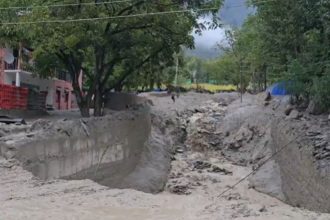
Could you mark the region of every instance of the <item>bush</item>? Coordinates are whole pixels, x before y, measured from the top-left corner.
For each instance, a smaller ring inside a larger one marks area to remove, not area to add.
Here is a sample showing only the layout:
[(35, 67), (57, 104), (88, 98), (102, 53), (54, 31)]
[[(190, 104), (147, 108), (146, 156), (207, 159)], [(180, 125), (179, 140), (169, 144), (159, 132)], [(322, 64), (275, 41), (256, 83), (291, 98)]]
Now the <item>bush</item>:
[(301, 96), (308, 98), (310, 93), (310, 88), (312, 84), (312, 77), (307, 73), (306, 73), (305, 69), (302, 65), (298, 60), (292, 60), (288, 66), (288, 71), (286, 75), (286, 79), (289, 83), (287, 84), (288, 88), (288, 92), (297, 98)]
[(311, 91), (312, 100), (319, 106), (323, 112), (329, 111), (330, 109), (330, 73), (329, 73), (324, 76), (319, 78), (315, 78), (313, 81), (313, 85)]

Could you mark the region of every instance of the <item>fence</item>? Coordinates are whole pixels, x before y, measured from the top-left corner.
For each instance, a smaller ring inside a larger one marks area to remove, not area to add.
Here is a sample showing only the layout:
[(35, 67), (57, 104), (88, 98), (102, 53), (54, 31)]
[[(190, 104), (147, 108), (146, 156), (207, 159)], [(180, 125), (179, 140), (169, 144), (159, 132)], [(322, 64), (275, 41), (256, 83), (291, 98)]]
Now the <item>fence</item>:
[(28, 89), (26, 88), (21, 88), (9, 85), (4, 85), (0, 84), (0, 109), (10, 110), (11, 109), (16, 109), (25, 110), (27, 109), (28, 99)]

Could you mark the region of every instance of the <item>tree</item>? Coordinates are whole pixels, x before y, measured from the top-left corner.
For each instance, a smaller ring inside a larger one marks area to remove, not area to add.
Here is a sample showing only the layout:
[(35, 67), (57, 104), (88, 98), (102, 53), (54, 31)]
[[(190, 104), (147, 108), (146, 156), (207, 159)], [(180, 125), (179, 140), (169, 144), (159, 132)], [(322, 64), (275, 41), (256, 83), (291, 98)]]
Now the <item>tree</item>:
[(330, 21), (328, 13), (330, 2), (319, 0), (308, 0), (286, 1), (282, 0), (264, 3), (259, 0), (253, 0), (252, 3), (257, 9), (256, 15), (262, 28), (258, 30), (263, 45), (263, 54), (268, 56), (267, 68), (272, 71), (271, 77), (277, 80), (282, 79), (289, 81), (289, 88), (292, 94), (299, 98), (307, 99), (312, 98), (325, 108), (330, 108), (327, 92), (323, 93), (318, 88), (324, 88), (324, 82), (330, 84), (328, 73), (330, 49), (329, 43), (330, 37), (329, 26), (330, 28)]
[[(147, 64), (161, 53), (165, 56), (172, 56), (173, 52), (178, 52), (181, 45), (193, 48), (193, 38), (189, 35), (194, 27), (199, 30), (203, 27), (197, 22), (197, 18), (208, 12), (212, 12), (214, 16), (217, 10), (192, 13), (188, 11), (184, 14), (174, 13), (169, 16), (162, 15), (158, 16), (133, 16), (137, 14), (164, 12), (175, 10), (182, 10), (182, 6), (189, 8), (206, 8), (213, 6), (214, 2), (193, 0), (172, 1), (168, 0), (154, 1), (135, 0), (131, 2), (121, 2), (110, 4), (105, 1), (97, 1), (93, 4), (87, 4), (79, 0), (77, 4), (67, 7), (32, 7), (25, 10), (13, 11), (1, 17), (3, 21), (18, 22), (33, 22), (23, 25), (11, 26), (9, 31), (8, 25), (2, 25), (1, 29), (5, 31), (1, 39), (8, 39), (12, 35), (17, 36), (17, 41), (27, 41), (35, 50), (36, 70), (41, 74), (53, 72), (55, 68), (65, 68), (71, 76), (73, 86), (82, 115), (88, 117), (93, 98), (94, 112), (95, 116), (101, 115), (102, 98), (105, 93), (112, 89), (122, 87), (129, 76)], [(0, 3), (0, 7), (24, 5), (50, 5), (56, 3), (60, 3), (64, 1), (36, 0), (4, 0)], [(87, 91), (82, 92), (77, 82), (82, 70), (89, 83)], [(123, 71), (114, 71), (119, 66), (124, 66)], [(50, 21), (42, 23), (33, 23), (41, 20)], [(218, 5), (222, 2), (217, 0), (214, 4)], [(109, 19), (118, 16), (123, 19)], [(87, 19), (82, 23), (80, 19)], [(97, 19), (89, 22), (88, 19)], [(217, 25), (216, 20), (213, 25)]]
[(232, 54), (228, 53), (225, 54), (221, 56), (221, 57), (214, 60), (207, 61), (204, 65), (205, 67), (205, 71), (210, 75), (210, 79), (214, 81), (218, 84), (224, 84), (222, 85), (228, 84), (232, 84), (238, 86), (239, 82), (239, 75), (237, 71), (237, 67), (235, 62), (233, 60)]

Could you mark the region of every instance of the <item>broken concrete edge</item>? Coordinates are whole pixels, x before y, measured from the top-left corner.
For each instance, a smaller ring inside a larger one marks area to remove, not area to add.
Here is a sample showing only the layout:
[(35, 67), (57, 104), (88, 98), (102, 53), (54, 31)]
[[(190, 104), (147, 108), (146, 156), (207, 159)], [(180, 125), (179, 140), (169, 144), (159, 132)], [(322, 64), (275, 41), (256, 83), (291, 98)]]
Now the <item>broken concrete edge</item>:
[[(163, 192), (170, 169), (171, 155), (174, 150), (173, 146), (172, 135), (176, 135), (180, 132), (176, 125), (176, 119), (170, 122), (150, 112), (150, 108), (144, 104), (137, 109), (127, 109), (123, 111), (110, 111), (108, 115), (98, 118), (63, 119), (56, 121), (40, 119), (27, 126), (22, 127), (17, 131), (13, 127), (13, 133), (0, 138), (1, 145), (0, 150), (0, 155), (5, 156), (8, 161), (17, 159), (21, 166), (42, 180), (62, 178), (67, 179), (91, 179), (102, 185), (115, 188), (130, 188), (150, 193)], [(8, 163), (3, 166), (9, 167)]]
[[(78, 119), (50, 122), (46, 122), (44, 127), (39, 127), (38, 130), (33, 130), (0, 138), (1, 146), (0, 155), (8, 159), (17, 159), (22, 163), (23, 167), (42, 179), (48, 179), (66, 177), (80, 171), (86, 170), (93, 166), (97, 166), (117, 161), (137, 161), (140, 153), (150, 134), (150, 117), (149, 112), (124, 112), (99, 118)], [(38, 123), (42, 123), (41, 119)]]

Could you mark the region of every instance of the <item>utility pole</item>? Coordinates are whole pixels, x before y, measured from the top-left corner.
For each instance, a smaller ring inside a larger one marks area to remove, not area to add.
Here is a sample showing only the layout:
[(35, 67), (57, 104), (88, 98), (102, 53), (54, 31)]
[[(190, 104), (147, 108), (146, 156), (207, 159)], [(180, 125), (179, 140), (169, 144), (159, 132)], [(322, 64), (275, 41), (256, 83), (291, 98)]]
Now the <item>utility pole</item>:
[(21, 85), (20, 81), (20, 79), (21, 81), (20, 76), (22, 61), (22, 53), (23, 47), (21, 41), (19, 44), (18, 56), (17, 61), (16, 77), (15, 81), (15, 85), (16, 87), (20, 87)]
[(243, 101), (243, 81), (242, 77), (243, 79), (242, 72), (242, 62), (240, 59), (240, 65), (239, 63), (240, 67), (240, 94), (241, 98), (240, 96), (241, 100), (241, 104)]
[(175, 84), (176, 89), (177, 88), (178, 78), (179, 63), (179, 61), (178, 54), (176, 54), (176, 69)]

